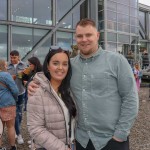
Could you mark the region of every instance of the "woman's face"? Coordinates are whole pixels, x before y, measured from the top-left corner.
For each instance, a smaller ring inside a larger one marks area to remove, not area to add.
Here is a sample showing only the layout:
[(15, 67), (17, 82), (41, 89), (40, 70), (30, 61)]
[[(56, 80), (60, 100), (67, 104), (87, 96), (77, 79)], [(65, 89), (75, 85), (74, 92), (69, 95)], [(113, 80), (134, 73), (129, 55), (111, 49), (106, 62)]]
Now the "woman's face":
[(69, 62), (68, 58), (67, 54), (66, 54), (62, 52), (60, 53), (58, 53), (52, 56), (50, 61), (48, 65), (48, 69), (50, 73), (51, 77), (51, 81), (57, 82), (56, 81), (62, 82), (61, 81), (66, 77), (68, 70), (69, 67), (68, 60)]
[(29, 68), (33, 71), (35, 69), (35, 65), (29, 62)]

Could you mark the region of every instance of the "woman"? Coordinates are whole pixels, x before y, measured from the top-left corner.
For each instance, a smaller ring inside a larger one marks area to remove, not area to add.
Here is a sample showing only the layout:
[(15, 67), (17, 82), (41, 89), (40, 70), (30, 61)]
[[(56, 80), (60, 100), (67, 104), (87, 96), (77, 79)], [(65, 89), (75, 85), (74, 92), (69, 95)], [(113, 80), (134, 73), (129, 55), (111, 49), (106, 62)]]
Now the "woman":
[[(25, 87), (27, 87), (30, 81), (32, 81), (33, 78), (37, 72), (41, 72), (42, 70), (42, 66), (39, 59), (36, 57), (32, 57), (28, 59), (29, 67), (24, 70), (23, 72), (22, 79), (24, 83)], [(27, 91), (26, 89), (25, 98), (25, 106), (24, 111), (26, 111), (27, 99), (28, 99), (27, 95)]]
[[(43, 73), (37, 73), (34, 78), (33, 81), (39, 84), (39, 88), (36, 91), (34, 95), (29, 97), (27, 107), (27, 123), (29, 132), (34, 142), (35, 148), (43, 148), (43, 150), (71, 150), (70, 145), (74, 138), (73, 131), (73, 122), (76, 115), (76, 110), (75, 105), (70, 95), (70, 91), (69, 87), (70, 85), (71, 71), (71, 67), (69, 57), (69, 53), (61, 48), (57, 47), (58, 48), (54, 47), (50, 49), (50, 50), (45, 59), (43, 66)], [(72, 130), (72, 132), (69, 131)]]
[[(11, 146), (11, 149), (9, 150), (15, 150), (17, 149), (15, 145), (15, 128), (14, 128), (16, 113), (16, 103), (17, 97), (19, 92), (17, 87), (12, 77), (7, 71), (7, 64), (4, 60), (0, 60), (0, 117), (2, 120), (3, 125), (7, 125), (6, 126), (8, 130), (8, 136), (9, 142)], [(0, 150), (5, 150), (4, 146), (2, 149), (2, 141), (0, 136)]]

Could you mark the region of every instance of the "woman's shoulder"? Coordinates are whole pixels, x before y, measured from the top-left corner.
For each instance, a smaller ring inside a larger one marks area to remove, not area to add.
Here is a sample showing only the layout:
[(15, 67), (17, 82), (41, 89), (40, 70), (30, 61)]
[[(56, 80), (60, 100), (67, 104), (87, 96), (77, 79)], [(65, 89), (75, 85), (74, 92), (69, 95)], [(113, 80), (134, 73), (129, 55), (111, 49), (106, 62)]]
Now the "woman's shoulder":
[(10, 73), (6, 72), (0, 72), (0, 77), (6, 78), (10, 78), (11, 77)]

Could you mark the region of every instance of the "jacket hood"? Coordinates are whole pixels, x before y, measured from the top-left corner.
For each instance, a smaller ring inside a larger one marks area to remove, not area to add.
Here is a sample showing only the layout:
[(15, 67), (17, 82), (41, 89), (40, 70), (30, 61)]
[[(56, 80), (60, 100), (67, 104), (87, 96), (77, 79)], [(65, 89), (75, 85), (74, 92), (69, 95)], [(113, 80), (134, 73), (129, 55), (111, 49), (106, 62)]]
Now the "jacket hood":
[(51, 91), (51, 86), (50, 82), (44, 74), (43, 72), (37, 72), (34, 77), (33, 80), (35, 83), (39, 85), (46, 90)]

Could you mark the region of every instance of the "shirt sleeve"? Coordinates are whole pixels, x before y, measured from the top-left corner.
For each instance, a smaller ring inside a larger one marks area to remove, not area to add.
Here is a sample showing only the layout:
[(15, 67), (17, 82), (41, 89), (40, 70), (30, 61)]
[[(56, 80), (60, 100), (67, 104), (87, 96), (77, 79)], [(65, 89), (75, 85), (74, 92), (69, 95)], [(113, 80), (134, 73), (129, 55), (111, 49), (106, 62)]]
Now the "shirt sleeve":
[(127, 61), (123, 56), (120, 56), (120, 58), (117, 64), (117, 78), (119, 94), (121, 98), (122, 103), (121, 106), (121, 111), (119, 119), (115, 127), (115, 129), (114, 136), (125, 141), (127, 140), (127, 136), (129, 135), (130, 131), (131, 128), (135, 120), (138, 113), (139, 102), (138, 93), (132, 69), (128, 62)]

